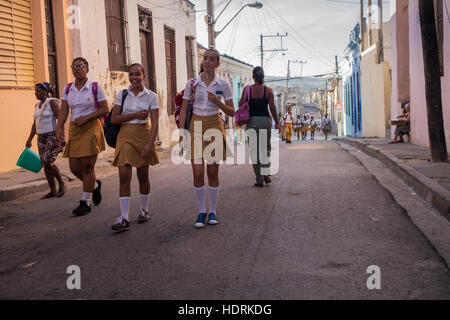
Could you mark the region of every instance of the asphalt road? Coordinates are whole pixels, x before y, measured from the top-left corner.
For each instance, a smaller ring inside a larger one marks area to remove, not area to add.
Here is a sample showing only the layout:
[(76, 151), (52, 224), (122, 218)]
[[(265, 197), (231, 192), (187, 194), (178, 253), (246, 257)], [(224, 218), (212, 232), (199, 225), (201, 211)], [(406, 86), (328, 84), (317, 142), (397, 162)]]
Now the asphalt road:
[[(150, 209), (152, 217), (148, 223), (141, 225), (136, 223), (139, 200), (138, 184), (135, 175), (132, 183), (131, 230), (118, 234), (111, 231), (110, 226), (120, 213), (118, 197), (118, 177), (114, 168), (102, 172), (103, 202), (88, 215), (74, 218), (70, 212), (78, 203), (81, 192), (81, 184), (72, 184), (64, 198), (39, 200), (37, 195), (29, 195), (20, 201), (0, 204), (0, 299), (340, 299), (450, 299), (450, 271), (430, 244), (391, 197), (353, 156), (334, 143), (321, 141), (281, 144), (279, 173), (273, 176), (273, 184), (262, 189), (253, 187), (254, 177), (250, 165), (223, 165), (220, 170), (221, 186), (217, 213), (221, 224), (198, 230), (193, 227), (197, 213), (190, 166), (175, 166), (168, 160), (151, 170), (151, 192)], [(66, 272), (69, 265), (78, 265), (81, 271), (81, 290), (69, 290), (65, 284), (69, 276)], [(381, 289), (368, 290), (366, 283), (369, 276), (367, 267), (377, 265), (381, 272)]]

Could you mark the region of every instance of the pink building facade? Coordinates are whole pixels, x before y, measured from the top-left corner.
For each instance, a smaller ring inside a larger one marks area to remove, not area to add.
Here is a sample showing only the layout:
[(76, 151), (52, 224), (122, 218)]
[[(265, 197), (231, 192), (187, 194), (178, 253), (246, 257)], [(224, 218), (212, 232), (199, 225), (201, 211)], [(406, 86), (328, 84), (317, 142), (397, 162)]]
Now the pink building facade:
[[(395, 10), (391, 19), (392, 41), (393, 56), (392, 57), (392, 88), (391, 111), (391, 118), (396, 118), (401, 112), (401, 105), (409, 101), (411, 106), (411, 142), (423, 146), (429, 146), (426, 98), (425, 93), (425, 84), (423, 54), (419, 14), (418, 0), (397, 0)], [(443, 113), (447, 149), (450, 150), (450, 24), (444, 9), (443, 30), (443, 54), (444, 76), (441, 76)]]

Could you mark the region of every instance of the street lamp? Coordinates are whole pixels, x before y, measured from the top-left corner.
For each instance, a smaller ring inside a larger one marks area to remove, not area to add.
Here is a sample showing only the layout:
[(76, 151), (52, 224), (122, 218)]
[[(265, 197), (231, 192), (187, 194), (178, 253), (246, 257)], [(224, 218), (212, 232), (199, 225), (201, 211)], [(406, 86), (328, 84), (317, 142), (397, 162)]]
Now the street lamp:
[(249, 7), (253, 8), (260, 9), (264, 6), (261, 2), (255, 1), (254, 3), (250, 3), (243, 6), (228, 22), (220, 31), (214, 31), (215, 25), (218, 19), (223, 12), (231, 2), (230, 0), (229, 3), (228, 3), (216, 19), (214, 19), (214, 13), (213, 2), (212, 0), (208, 0), (208, 16), (205, 17), (208, 25), (209, 41), (209, 48), (215, 48), (215, 38), (232, 22), (245, 7)]

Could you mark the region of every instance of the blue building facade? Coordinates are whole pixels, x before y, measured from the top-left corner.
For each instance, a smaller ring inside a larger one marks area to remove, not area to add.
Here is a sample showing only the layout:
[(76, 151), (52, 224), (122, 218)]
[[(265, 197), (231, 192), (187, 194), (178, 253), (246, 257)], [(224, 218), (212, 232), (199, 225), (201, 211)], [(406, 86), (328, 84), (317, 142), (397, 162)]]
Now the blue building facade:
[(361, 39), (360, 35), (361, 33), (360, 24), (357, 24), (351, 33), (349, 43), (347, 47), (347, 55), (350, 65), (350, 71), (349, 75), (344, 82), (344, 93), (345, 99), (344, 106), (345, 110), (346, 132), (346, 136), (361, 137), (362, 135), (361, 108), (361, 56), (360, 47)]

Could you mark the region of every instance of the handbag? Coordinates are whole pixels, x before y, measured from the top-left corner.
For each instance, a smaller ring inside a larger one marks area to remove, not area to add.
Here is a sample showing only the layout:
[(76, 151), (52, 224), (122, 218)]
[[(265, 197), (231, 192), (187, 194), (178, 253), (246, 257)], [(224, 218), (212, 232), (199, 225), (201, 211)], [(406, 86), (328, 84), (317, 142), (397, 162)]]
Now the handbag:
[[(121, 124), (113, 124), (111, 121), (112, 111), (114, 110), (111, 110), (108, 114), (103, 128), (106, 142), (110, 147), (115, 148), (116, 146), (117, 141), (117, 137), (121, 127)], [(120, 114), (122, 114), (125, 100), (128, 94), (128, 90), (126, 89), (122, 91), (122, 98), (121, 109)]]
[[(189, 102), (187, 108), (187, 113), (185, 125), (185, 129), (189, 130), (189, 127), (192, 116), (193, 111), (193, 107), (195, 96), (195, 92), (196, 88), (195, 83), (195, 79), (192, 79), (188, 82), (190, 82), (190, 93)], [(174, 116), (174, 118), (178, 128), (180, 127), (179, 121), (181, 117), (182, 105), (184, 93), (185, 90), (182, 90), (174, 99), (175, 108), (176, 110)]]
[(249, 105), (250, 95), (250, 91), (251, 87), (250, 86), (246, 86), (244, 90), (244, 100), (242, 104), (236, 112), (235, 115), (235, 121), (237, 125), (241, 126), (246, 125), (249, 120), (249, 110), (250, 106)]

